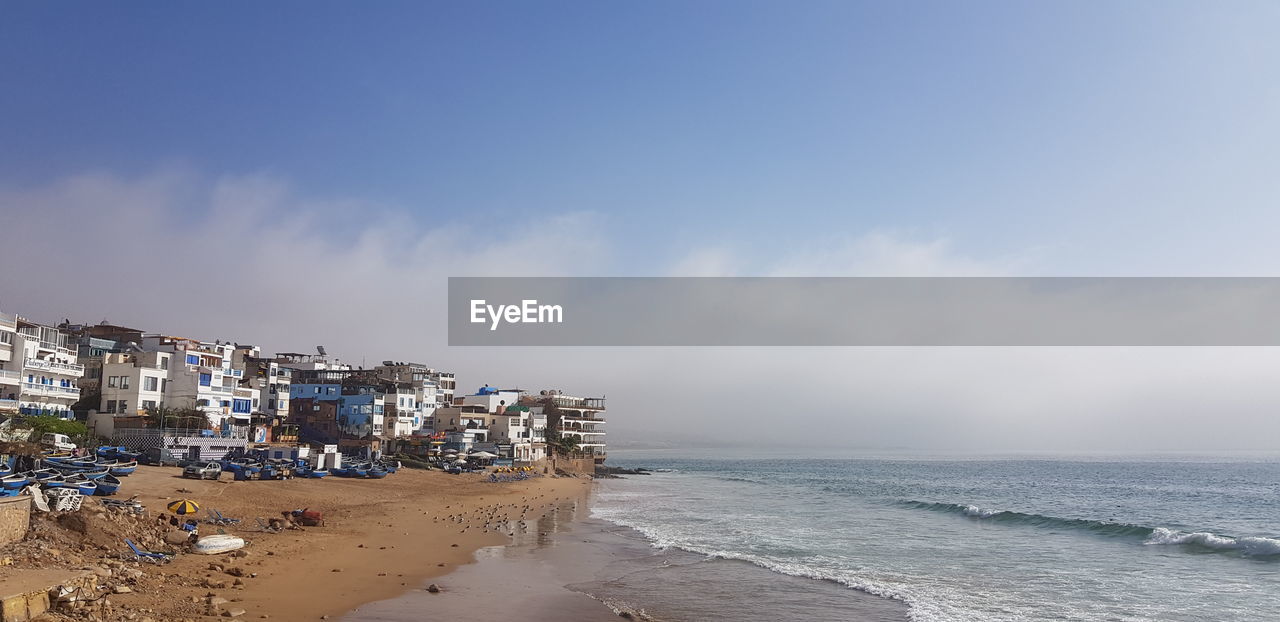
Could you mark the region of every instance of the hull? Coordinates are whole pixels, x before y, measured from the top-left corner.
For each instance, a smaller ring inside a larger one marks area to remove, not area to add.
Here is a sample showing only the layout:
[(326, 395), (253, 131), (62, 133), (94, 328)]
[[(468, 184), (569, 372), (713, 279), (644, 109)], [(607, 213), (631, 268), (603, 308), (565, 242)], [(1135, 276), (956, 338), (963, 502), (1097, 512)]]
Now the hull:
[(128, 462), (130, 463), (117, 464), (109, 468), (110, 474), (118, 477), (131, 475), (137, 468), (137, 462)]
[(243, 539), (239, 537), (228, 535), (218, 534), (199, 538), (192, 546), (192, 552), (196, 553), (213, 555), (237, 550), (244, 547), (245, 543)]
[(120, 486), (120, 481), (114, 477), (108, 475), (97, 482), (97, 487), (95, 493), (100, 496), (107, 496), (115, 494), (118, 490)]

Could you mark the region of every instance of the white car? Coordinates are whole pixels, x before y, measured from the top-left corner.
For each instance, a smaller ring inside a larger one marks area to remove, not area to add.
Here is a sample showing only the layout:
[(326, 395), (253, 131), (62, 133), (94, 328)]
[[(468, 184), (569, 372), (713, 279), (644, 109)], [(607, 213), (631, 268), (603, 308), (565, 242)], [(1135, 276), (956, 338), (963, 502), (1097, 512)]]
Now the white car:
[(77, 448), (75, 444), (70, 442), (70, 438), (66, 434), (50, 433), (46, 433), (41, 437), (40, 444), (54, 449), (58, 451), (71, 451)]

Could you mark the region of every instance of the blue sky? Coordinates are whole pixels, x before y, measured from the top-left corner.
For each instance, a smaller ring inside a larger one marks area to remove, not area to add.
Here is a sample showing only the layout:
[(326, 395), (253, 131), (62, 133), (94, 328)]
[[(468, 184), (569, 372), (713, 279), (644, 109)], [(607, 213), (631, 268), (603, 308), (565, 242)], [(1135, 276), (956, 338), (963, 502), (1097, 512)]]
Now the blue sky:
[(182, 166), (208, 176), (271, 174), (307, 196), (357, 198), (401, 209), (423, 222), (524, 222), (555, 214), (591, 211), (618, 254), (611, 272), (653, 273), (709, 239), (734, 248), (743, 271), (760, 271), (771, 246), (800, 247), (831, 236), (886, 230), (917, 240), (945, 237), (964, 252), (989, 256), (1033, 254), (1032, 273), (1218, 273), (1280, 267), (1257, 226), (1276, 223), (1280, 54), (1278, 8), (1270, 3), (775, 2), (207, 3), (10, 3), (0, 8), (0, 50), (6, 94), (0, 102), (0, 184), (25, 187), (92, 170), (137, 177), (167, 166)]
[(463, 389), (485, 384), (608, 395), (612, 440), (652, 440), (652, 430), (669, 422), (670, 440), (813, 445), (812, 436), (762, 437), (780, 426), (773, 399), (802, 400), (804, 422), (832, 444), (878, 447), (1156, 449), (1272, 448), (1280, 427), (1280, 348), (505, 349), (448, 347), (444, 329), (444, 277), (478, 275), (1280, 275), (1280, 4), (1273, 2), (731, 2), (3, 2), (0, 10), (0, 267), (0, 310), (42, 320), (113, 321), (151, 331), (260, 344), (268, 351), (308, 351), (320, 342), (346, 361), (416, 360), (457, 371)]

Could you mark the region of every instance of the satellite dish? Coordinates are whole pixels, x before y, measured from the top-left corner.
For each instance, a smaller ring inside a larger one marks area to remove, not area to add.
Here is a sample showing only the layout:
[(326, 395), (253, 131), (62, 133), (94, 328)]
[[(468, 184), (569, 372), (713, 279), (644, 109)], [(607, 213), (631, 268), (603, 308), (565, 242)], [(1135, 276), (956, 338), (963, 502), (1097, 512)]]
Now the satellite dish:
[(320, 356), (325, 356), (327, 355), (325, 348), (321, 345), (317, 346), (316, 347), (317, 350)]

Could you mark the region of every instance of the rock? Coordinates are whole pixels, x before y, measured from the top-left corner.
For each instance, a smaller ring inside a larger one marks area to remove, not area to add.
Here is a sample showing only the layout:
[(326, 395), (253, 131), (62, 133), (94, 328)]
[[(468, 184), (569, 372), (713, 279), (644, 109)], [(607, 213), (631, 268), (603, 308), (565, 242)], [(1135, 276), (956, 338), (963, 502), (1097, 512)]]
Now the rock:
[(91, 571), (95, 575), (99, 577), (106, 578), (111, 577), (113, 573), (110, 569), (98, 566), (96, 567), (85, 568)]
[(116, 594), (124, 594), (131, 593), (134, 591), (130, 587), (122, 585), (114, 587), (113, 592)]
[(340, 568), (335, 568), (330, 571), (332, 572), (342, 572), (342, 569)]
[(243, 577), (246, 573), (242, 568), (238, 567), (233, 567), (225, 569), (225, 573), (232, 576), (239, 577)]
[(179, 530), (171, 530), (164, 537), (164, 541), (169, 544), (181, 544), (186, 543), (189, 539), (189, 533)]
[(436, 584), (432, 583), (425, 589), (430, 593), (439, 593), (442, 589)]
[(233, 609), (229, 609), (221, 614), (225, 617), (231, 617), (231, 618), (243, 616), (246, 613), (244, 609), (237, 608)]
[(226, 598), (214, 596), (207, 598), (207, 604), (214, 606), (219, 606), (225, 604), (229, 602)]

